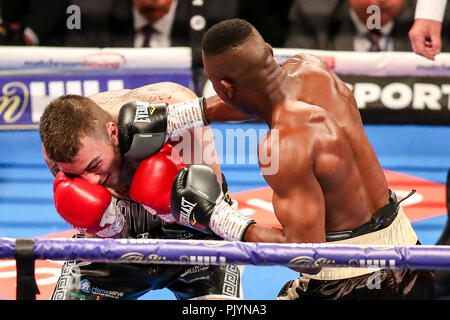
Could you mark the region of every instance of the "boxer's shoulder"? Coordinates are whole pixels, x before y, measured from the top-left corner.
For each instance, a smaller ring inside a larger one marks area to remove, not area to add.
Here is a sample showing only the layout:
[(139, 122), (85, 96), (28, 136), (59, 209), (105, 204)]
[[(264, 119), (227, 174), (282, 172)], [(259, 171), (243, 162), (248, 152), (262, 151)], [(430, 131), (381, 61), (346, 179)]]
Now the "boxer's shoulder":
[(295, 55), (290, 58), (283, 64), (283, 68), (290, 74), (299, 74), (303, 76), (308, 76), (308, 77), (317, 75), (321, 76), (330, 77), (330, 71), (327, 65), (318, 57), (314, 55), (307, 53), (300, 53)]
[(190, 89), (184, 86), (177, 83), (171, 82), (159, 82), (161, 83), (156, 83), (137, 88), (134, 91), (135, 94), (140, 95), (146, 95), (155, 99), (155, 102), (160, 102), (175, 103), (181, 101), (193, 99), (197, 97), (195, 93)]
[(290, 63), (307, 64), (313, 66), (319, 67), (323, 67), (323, 62), (318, 56), (308, 53), (297, 53), (289, 58), (285, 63)]
[(89, 97), (102, 108), (107, 111), (115, 117), (117, 117), (121, 107), (128, 102), (138, 101), (142, 101), (158, 103), (165, 102), (170, 104), (186, 100), (194, 99), (197, 97), (193, 91), (186, 87), (176, 83), (170, 82), (161, 82), (147, 85), (133, 89), (123, 89), (107, 91), (95, 94)]
[(287, 99), (280, 103), (275, 110), (274, 116), (275, 122), (279, 129), (284, 128), (289, 130), (293, 129), (294, 131), (301, 128), (306, 125), (307, 127), (311, 123), (320, 122), (320, 120), (331, 116), (330, 115), (329, 112), (319, 106), (313, 104), (298, 100), (292, 99)]
[(96, 103), (101, 106), (104, 104), (108, 104), (112, 101), (119, 99), (124, 96), (128, 95), (134, 90), (128, 89), (121, 89), (117, 90), (114, 90), (106, 91), (94, 94), (88, 97), (91, 99)]
[[(319, 138), (335, 133), (338, 127), (334, 119), (333, 115), (323, 108), (319, 106), (296, 100), (287, 100), (276, 109), (277, 114), (274, 118), (272, 129), (267, 137), (267, 143), (273, 146), (273, 140), (280, 139), (288, 148), (291, 144), (287, 141), (292, 141), (293, 144), (303, 148), (308, 148), (314, 144)], [(281, 150), (279, 152), (286, 152)]]

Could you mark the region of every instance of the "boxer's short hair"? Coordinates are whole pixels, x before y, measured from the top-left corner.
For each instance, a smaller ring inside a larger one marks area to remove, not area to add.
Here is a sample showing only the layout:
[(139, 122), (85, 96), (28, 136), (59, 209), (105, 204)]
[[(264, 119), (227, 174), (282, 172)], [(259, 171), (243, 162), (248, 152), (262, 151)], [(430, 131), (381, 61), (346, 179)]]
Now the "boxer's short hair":
[(40, 120), (39, 130), (42, 143), (49, 158), (57, 162), (72, 162), (78, 153), (81, 144), (80, 139), (86, 136), (102, 138), (106, 138), (107, 134), (106, 123), (114, 120), (110, 114), (101, 108), (92, 100), (86, 97), (78, 95), (64, 95), (54, 100), (46, 107)]
[(222, 21), (210, 28), (204, 35), (202, 41), (202, 50), (205, 55), (212, 55), (219, 54), (231, 49), (238, 47), (243, 44), (255, 29), (250, 23), (245, 20), (236, 18), (237, 19), (230, 19)]

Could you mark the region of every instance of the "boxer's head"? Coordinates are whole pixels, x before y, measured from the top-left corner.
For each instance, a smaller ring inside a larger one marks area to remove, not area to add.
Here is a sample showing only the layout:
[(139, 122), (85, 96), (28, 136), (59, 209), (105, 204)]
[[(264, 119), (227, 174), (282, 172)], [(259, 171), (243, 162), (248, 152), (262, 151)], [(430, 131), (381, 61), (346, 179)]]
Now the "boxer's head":
[(40, 134), (43, 145), (43, 156), (53, 173), (62, 170), (67, 174), (79, 176), (89, 182), (109, 186), (118, 184), (121, 167), (121, 158), (118, 146), (118, 127), (111, 115), (99, 107), (95, 102), (88, 98), (76, 95), (65, 95), (54, 100), (46, 107), (40, 121)]
[(264, 104), (262, 100), (280, 73), (281, 69), (274, 59), (272, 47), (267, 44), (257, 30), (247, 21), (240, 19), (229, 19), (221, 22), (210, 28), (205, 34), (202, 41), (202, 55), (205, 73), (211, 81), (215, 90), (221, 99), (237, 108), (245, 114), (256, 115), (255, 107)]

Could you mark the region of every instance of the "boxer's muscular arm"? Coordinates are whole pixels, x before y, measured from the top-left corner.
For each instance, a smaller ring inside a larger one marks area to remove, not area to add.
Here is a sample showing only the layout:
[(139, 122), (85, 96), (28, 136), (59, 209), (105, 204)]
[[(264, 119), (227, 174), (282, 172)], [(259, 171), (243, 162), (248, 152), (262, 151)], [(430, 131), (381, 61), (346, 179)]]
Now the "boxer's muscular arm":
[(171, 104), (183, 101), (194, 99), (197, 97), (190, 89), (176, 83), (168, 82), (161, 82), (140, 87), (132, 90), (126, 89), (108, 91), (95, 94), (88, 97), (95, 102), (102, 108), (108, 112), (117, 120), (120, 109), (125, 103), (136, 101), (143, 101), (157, 103), (166, 103)]
[[(283, 229), (272, 228), (256, 224), (250, 226), (244, 235), (244, 241), (255, 242), (267, 242), (284, 243), (288, 242), (299, 243), (325, 242), (325, 207), (322, 189), (314, 174), (313, 167), (313, 157), (307, 152), (305, 147), (299, 146), (299, 139), (291, 139), (292, 144), (287, 136), (283, 136), (283, 141), (279, 142), (279, 163), (278, 171), (274, 174), (264, 176), (269, 185), (273, 191), (273, 205), (275, 214)], [(261, 168), (264, 174), (264, 168), (261, 164)], [(272, 147), (272, 156), (274, 151)]]
[(298, 176), (301, 182), (293, 183), (270, 183), (274, 193), (272, 200), (275, 214), (282, 227), (282, 230), (255, 224), (250, 226), (244, 236), (244, 241), (253, 242), (295, 243), (316, 243), (325, 242), (325, 222), (324, 211), (325, 211), (322, 191), (319, 184), (314, 177)]
[(251, 120), (252, 118), (239, 112), (239, 111), (227, 104), (221, 99), (216, 95), (205, 99), (204, 107), (204, 111), (206, 119), (210, 122), (217, 122), (236, 121), (240, 121)]
[[(313, 156), (306, 150), (311, 149), (304, 145), (299, 145), (299, 139), (283, 136), (283, 141), (279, 141), (279, 171), (272, 175), (265, 175), (266, 180), (273, 191), (273, 205), (275, 214), (281, 225), (281, 229), (255, 224), (250, 225), (246, 231), (243, 240), (247, 242), (299, 243), (317, 243), (326, 242), (325, 229), (325, 206), (322, 189), (314, 174), (313, 167)], [(296, 271), (314, 273), (310, 270), (295, 268)]]

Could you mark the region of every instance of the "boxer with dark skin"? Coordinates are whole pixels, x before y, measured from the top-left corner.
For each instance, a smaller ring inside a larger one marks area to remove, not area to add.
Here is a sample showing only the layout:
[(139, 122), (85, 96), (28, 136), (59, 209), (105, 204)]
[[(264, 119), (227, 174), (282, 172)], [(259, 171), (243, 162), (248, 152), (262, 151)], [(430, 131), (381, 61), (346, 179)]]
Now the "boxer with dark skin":
[[(224, 206), (219, 202), (203, 205), (205, 198), (190, 191), (198, 177), (197, 170), (187, 169), (175, 181), (177, 195), (172, 199), (172, 206), (180, 215), (180, 221), (195, 228), (199, 221), (207, 221), (207, 228), (229, 240), (240, 240), (250, 242), (289, 243), (320, 243), (332, 241), (356, 244), (418, 245), (417, 237), (388, 183), (372, 146), (365, 133), (355, 99), (348, 87), (317, 57), (307, 54), (297, 54), (280, 66), (274, 58), (272, 49), (252, 25), (241, 18), (221, 21), (206, 32), (203, 39), (202, 52), (205, 73), (212, 83), (219, 97), (245, 115), (258, 118), (270, 127), (269, 133), (259, 141), (259, 156), (261, 172), (273, 192), (272, 202), (275, 214), (281, 225), (281, 229), (255, 223)], [(434, 272), (426, 271), (381, 269), (380, 280), (382, 290), (369, 290), (367, 285), (375, 269), (363, 271), (340, 270), (336, 268), (310, 269), (299, 267), (302, 277), (285, 285), (279, 295), (279, 299), (390, 299), (430, 299), (434, 293)], [(266, 169), (272, 165), (261, 158), (262, 153), (278, 157), (278, 170), (267, 173)], [(197, 204), (187, 220), (184, 199)], [(207, 120), (213, 123), (216, 119), (205, 108)]]
[[(228, 49), (214, 49), (213, 34), (206, 35), (203, 56), (205, 72), (220, 97), (226, 102), (245, 114), (257, 117), (267, 123), (271, 131), (260, 142), (260, 148), (276, 148), (266, 153), (276, 152), (279, 156), (279, 171), (272, 175), (263, 175), (274, 192), (273, 204), (277, 217), (283, 226), (283, 230), (252, 225), (246, 230), (244, 241), (287, 242), (325, 242), (325, 231), (330, 232), (353, 229), (370, 219), (373, 213), (389, 202), (388, 184), (380, 164), (365, 133), (360, 115), (352, 91), (318, 58), (308, 54), (301, 54), (291, 57), (280, 67), (273, 57), (273, 51), (254, 28), (243, 43)], [(271, 143), (273, 129), (278, 131), (279, 143)]]

